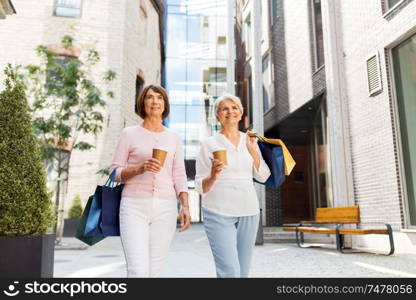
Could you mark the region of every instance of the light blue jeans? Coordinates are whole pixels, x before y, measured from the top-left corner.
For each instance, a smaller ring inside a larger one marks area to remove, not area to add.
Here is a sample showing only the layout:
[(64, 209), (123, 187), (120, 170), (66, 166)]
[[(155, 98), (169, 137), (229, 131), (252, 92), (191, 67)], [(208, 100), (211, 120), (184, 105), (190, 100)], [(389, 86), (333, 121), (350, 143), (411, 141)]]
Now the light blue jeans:
[(251, 260), (255, 244), (259, 221), (259, 214), (251, 216), (233, 217), (221, 215), (203, 208), (204, 227), (210, 244), (216, 267), (217, 277), (248, 277)]

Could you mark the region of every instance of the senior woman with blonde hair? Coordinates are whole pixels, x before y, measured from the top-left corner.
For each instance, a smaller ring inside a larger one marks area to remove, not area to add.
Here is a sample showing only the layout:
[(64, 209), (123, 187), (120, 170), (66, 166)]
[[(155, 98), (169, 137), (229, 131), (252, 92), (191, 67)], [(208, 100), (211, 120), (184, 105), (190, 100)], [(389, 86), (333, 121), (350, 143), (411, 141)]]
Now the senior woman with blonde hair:
[[(215, 104), (216, 119), (222, 124), (220, 131), (207, 139), (202, 143), (200, 153), (196, 161), (196, 175), (195, 182), (197, 191), (202, 195), (202, 200), (204, 227), (210, 244), (216, 267), (217, 277), (248, 277), (252, 254), (254, 249), (259, 220), (259, 204), (252, 177), (261, 182), (265, 182), (270, 175), (270, 170), (262, 158), (256, 139), (238, 130), (238, 125), (243, 113), (243, 109), (240, 99), (232, 95), (224, 95), (217, 100)], [(213, 152), (219, 149), (225, 149), (227, 154), (227, 165), (213, 157)]]

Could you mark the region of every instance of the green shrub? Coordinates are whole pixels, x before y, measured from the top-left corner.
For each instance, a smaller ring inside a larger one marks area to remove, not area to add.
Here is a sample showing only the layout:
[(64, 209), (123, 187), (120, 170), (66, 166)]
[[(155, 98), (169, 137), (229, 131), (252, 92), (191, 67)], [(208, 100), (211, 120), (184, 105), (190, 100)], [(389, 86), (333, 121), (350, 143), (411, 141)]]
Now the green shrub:
[(9, 65), (5, 69), (6, 78), (4, 90), (0, 92), (0, 236), (44, 235), (55, 221), (51, 200), (47, 193), (46, 176), (37, 143), (32, 131), (31, 118), (28, 111), (28, 105), (23, 83), (18, 78), (16, 70)]
[(81, 217), (83, 209), (82, 210), (81, 200), (79, 195), (77, 195), (74, 199), (68, 213), (68, 217), (72, 219), (76, 219)]

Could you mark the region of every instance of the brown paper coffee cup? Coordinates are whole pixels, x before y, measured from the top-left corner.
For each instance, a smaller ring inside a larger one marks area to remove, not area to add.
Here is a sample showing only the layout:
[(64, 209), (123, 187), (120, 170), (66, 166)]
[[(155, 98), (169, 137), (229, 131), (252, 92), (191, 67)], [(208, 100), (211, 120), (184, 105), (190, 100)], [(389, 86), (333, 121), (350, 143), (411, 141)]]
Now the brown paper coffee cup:
[(219, 160), (223, 162), (224, 165), (226, 165), (228, 164), (227, 159), (227, 153), (225, 149), (220, 149), (222, 150), (218, 150), (213, 152), (213, 156), (214, 158)]
[(154, 149), (153, 147), (152, 158), (158, 159), (162, 167), (163, 167), (167, 153), (167, 150), (165, 148), (159, 147), (155, 147)]

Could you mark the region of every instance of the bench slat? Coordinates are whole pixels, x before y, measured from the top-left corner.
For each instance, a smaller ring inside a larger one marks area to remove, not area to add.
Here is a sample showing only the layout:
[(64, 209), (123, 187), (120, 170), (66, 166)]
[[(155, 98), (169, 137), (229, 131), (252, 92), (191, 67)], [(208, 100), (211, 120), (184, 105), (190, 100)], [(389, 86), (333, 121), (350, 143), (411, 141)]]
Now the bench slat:
[[(356, 235), (371, 234), (388, 234), (388, 230), (384, 229), (344, 229), (340, 228), (340, 234)], [(335, 228), (329, 228), (321, 227), (323, 228), (315, 227), (298, 227), (299, 232), (314, 233), (335, 234), (336, 232)], [(283, 231), (295, 232), (296, 231), (296, 227), (283, 227)]]
[(320, 223), (359, 223), (360, 221), (359, 210), (359, 206), (348, 206), (344, 207), (324, 208), (316, 208), (316, 215), (315, 222)]
[(389, 233), (388, 230), (384, 229), (340, 229), (340, 234), (358, 235), (369, 234), (387, 234)]
[[(298, 227), (298, 231), (300, 232), (311, 233), (333, 234), (335, 234), (335, 228), (329, 228), (321, 227), (323, 228), (315, 227)], [(283, 227), (284, 232), (285, 231), (289, 231), (294, 232), (296, 231), (296, 227)]]
[(296, 231), (296, 227), (283, 227), (283, 231), (295, 232)]

